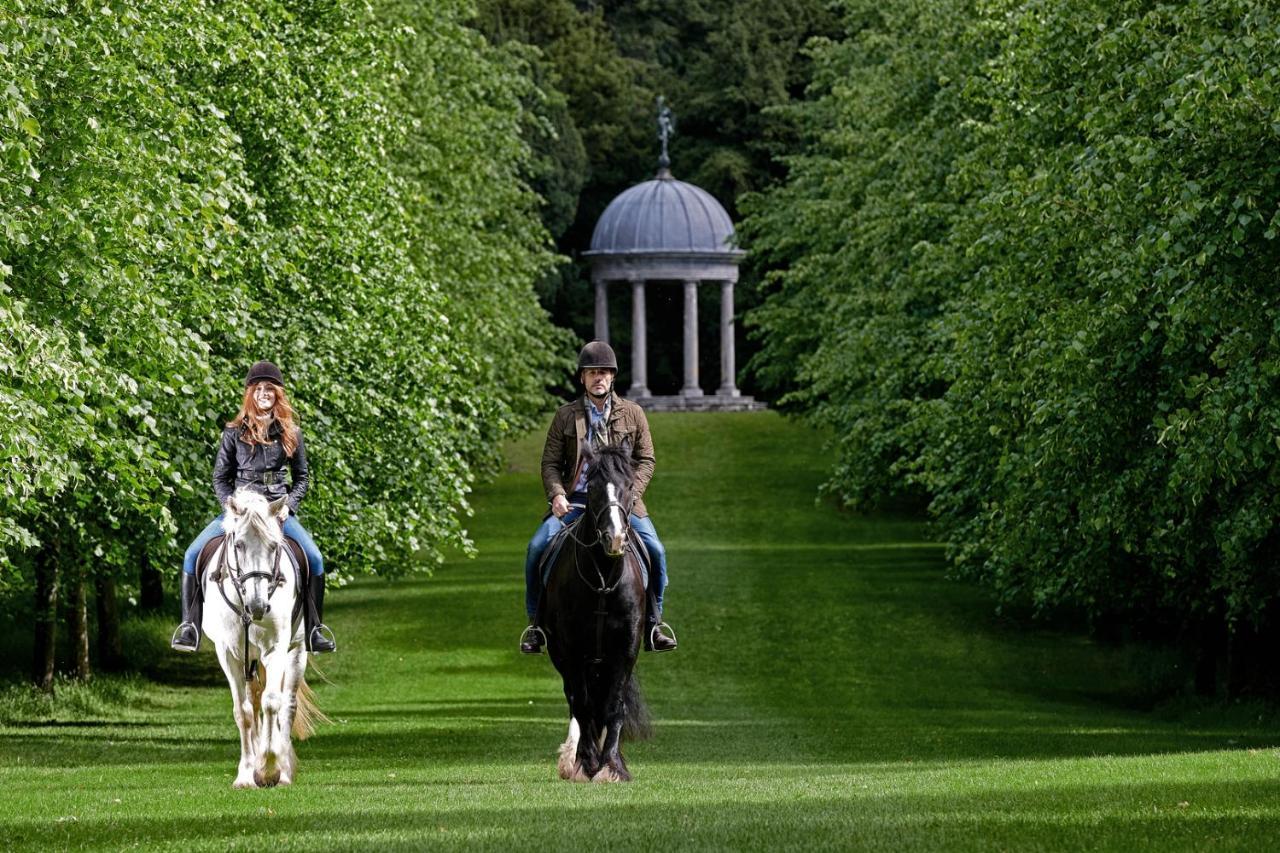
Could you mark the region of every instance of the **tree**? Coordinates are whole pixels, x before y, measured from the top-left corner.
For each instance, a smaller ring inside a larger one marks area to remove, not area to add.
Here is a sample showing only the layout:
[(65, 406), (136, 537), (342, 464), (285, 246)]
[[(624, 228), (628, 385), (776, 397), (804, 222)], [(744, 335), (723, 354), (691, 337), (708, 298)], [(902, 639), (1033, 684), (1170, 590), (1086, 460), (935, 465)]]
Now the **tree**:
[(495, 459), (498, 437), (529, 422), (546, 407), (545, 383), (564, 369), (569, 347), (537, 305), (531, 283), (552, 263), (533, 196), (520, 179), (530, 154), (519, 138), (520, 105), (531, 89), (518, 64), (463, 27), (464, 4), (435, 4), (430, 17), (411, 4), (225, 3), (215, 9), (178, 0), (139, 0), (89, 8), (38, 1), (0, 18), (0, 69), (15, 83), (0, 94), (0, 326), (0, 401), (8, 415), (0, 426), (0, 447), (13, 462), (0, 475), (0, 581), (15, 593), (37, 587), (39, 612), (50, 613), (58, 572), (87, 565), (95, 578), (133, 585), (140, 553), (152, 564), (174, 566), (187, 534), (216, 511), (206, 481), (220, 426), (234, 411), (245, 365), (265, 356), (281, 362), (306, 430), (317, 482), (306, 509), (338, 571), (393, 573), (425, 569), (445, 545), (466, 545), (461, 519), (470, 482)]

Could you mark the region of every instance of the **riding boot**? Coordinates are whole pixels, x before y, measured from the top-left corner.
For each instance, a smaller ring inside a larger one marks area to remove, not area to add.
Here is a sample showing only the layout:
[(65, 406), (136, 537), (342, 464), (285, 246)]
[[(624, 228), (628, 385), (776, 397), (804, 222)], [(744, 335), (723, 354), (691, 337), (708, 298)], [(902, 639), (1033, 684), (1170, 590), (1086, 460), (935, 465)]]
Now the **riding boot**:
[[(643, 642), (644, 650), (650, 652), (663, 652), (672, 651), (677, 648), (677, 642), (671, 627), (661, 620), (661, 612), (657, 605), (655, 596), (651, 592), (646, 595), (647, 603), (647, 609)], [(663, 633), (662, 629), (666, 629), (667, 633)]]
[(538, 609), (534, 614), (534, 618), (529, 623), (529, 628), (525, 628), (525, 633), (520, 635), (520, 651), (525, 654), (543, 654), (543, 647), (547, 642), (547, 634), (539, 627), (543, 622), (543, 597), (539, 596), (538, 601)]
[(523, 631), (519, 643), (520, 651), (525, 654), (535, 655), (541, 653), (543, 646), (546, 641), (544, 631), (533, 622)]
[(174, 650), (191, 653), (198, 651), (201, 633), (199, 626), (202, 620), (202, 602), (199, 598), (199, 585), (196, 575), (182, 572), (180, 593), (182, 612), (181, 622), (171, 638), (171, 646)]
[(327, 653), (336, 651), (336, 643), (331, 631), (323, 622), (323, 605), (325, 590), (325, 575), (313, 575), (308, 579), (307, 588), (308, 603), (307, 648), (311, 653)]

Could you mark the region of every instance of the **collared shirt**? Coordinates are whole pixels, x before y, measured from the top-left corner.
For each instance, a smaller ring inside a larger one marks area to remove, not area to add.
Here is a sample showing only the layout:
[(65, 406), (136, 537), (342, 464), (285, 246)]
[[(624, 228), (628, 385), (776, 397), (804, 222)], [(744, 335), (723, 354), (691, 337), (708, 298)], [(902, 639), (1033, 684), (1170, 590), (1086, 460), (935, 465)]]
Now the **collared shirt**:
[[(585, 398), (588, 417), (588, 443), (594, 447), (607, 441), (607, 423), (612, 407), (612, 394), (606, 396), (603, 409), (599, 409), (591, 402), (589, 396)], [(589, 465), (584, 462), (581, 466), (580, 474), (573, 486), (572, 492), (586, 492), (587, 473)]]

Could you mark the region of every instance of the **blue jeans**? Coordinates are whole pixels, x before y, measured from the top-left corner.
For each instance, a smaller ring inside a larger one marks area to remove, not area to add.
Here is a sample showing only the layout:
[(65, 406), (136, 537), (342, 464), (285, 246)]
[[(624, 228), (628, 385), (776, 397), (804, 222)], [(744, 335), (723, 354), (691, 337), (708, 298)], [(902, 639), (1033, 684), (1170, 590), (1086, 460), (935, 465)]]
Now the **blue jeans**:
[[(560, 520), (551, 514), (536, 530), (527, 548), (525, 568), (526, 592), (525, 600), (527, 614), (531, 623), (535, 618), (541, 587), (541, 580), (537, 575), (538, 563), (553, 537), (567, 524), (582, 514), (583, 508), (575, 507)], [(631, 526), (644, 543), (650, 555), (649, 589), (654, 591), (657, 609), (657, 616), (661, 614), (667, 579), (666, 552), (649, 517), (642, 518), (633, 514), (629, 516)]]
[[(291, 514), (283, 525), (283, 533), (300, 545), (308, 559), (312, 576), (324, 575), (323, 559), (312, 538), (295, 516)], [(198, 535), (185, 552), (183, 570), (187, 574), (194, 574), (196, 562), (201, 551), (210, 540), (223, 533), (222, 524), (225, 513), (218, 516)]]

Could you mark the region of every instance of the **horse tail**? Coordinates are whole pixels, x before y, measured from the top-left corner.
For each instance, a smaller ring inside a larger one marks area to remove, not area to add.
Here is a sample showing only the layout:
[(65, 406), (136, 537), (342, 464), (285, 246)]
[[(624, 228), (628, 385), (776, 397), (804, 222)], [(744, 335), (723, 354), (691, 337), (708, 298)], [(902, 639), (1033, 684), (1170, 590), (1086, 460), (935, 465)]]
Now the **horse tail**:
[(331, 719), (320, 710), (314, 693), (303, 676), (299, 679), (296, 694), (296, 705), (292, 728), (292, 736), (299, 740), (305, 740), (314, 733), (318, 722), (332, 723)]
[(647, 740), (653, 735), (653, 724), (649, 709), (642, 694), (636, 674), (633, 672), (628, 679), (623, 692), (623, 698), (626, 710), (622, 731), (622, 738), (629, 741)]

